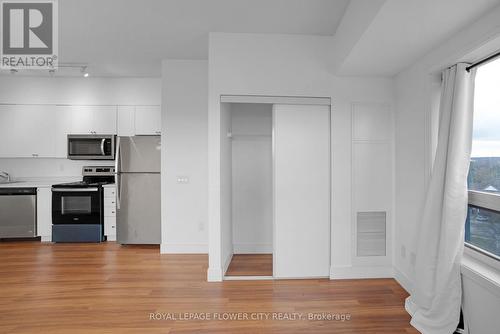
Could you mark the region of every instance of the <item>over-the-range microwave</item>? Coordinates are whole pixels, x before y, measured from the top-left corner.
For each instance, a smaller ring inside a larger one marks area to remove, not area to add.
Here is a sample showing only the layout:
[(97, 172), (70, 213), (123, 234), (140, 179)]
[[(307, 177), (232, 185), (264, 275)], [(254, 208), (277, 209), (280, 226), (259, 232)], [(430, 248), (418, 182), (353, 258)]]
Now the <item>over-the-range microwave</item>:
[(115, 149), (116, 135), (106, 135), (92, 134), (88, 135), (84, 134), (72, 134), (67, 136), (67, 155), (68, 159), (79, 160), (115, 160)]

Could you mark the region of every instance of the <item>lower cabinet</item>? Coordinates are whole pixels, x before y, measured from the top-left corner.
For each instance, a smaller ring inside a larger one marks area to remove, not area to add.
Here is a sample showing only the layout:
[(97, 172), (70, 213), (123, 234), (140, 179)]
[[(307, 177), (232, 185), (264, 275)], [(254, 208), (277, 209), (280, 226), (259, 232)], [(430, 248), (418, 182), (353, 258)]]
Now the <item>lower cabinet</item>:
[(104, 189), (104, 233), (107, 237), (107, 241), (116, 241), (116, 186), (105, 186)]
[(37, 189), (37, 235), (40, 236), (42, 241), (52, 241), (52, 194), (51, 187), (41, 187)]

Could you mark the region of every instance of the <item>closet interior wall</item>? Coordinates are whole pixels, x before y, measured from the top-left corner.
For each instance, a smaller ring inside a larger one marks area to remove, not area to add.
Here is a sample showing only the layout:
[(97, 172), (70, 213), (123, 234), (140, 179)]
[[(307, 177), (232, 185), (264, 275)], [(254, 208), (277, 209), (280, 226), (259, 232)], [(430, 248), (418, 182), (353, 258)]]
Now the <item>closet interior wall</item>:
[(273, 250), (273, 210), (272, 187), (272, 104), (245, 103), (230, 103), (231, 117), (232, 173), (232, 226), (233, 254), (272, 254)]

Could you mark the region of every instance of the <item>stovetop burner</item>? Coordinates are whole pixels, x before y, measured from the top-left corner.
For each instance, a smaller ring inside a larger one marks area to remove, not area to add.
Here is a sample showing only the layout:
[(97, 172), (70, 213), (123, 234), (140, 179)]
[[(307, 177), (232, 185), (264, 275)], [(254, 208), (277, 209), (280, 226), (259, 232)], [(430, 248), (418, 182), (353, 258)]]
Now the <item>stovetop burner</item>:
[(53, 185), (53, 188), (80, 188), (99, 187), (108, 184), (112, 184), (115, 182), (113, 181), (108, 181), (94, 182), (78, 181), (80, 182), (75, 182), (59, 184)]
[(114, 184), (114, 174), (115, 170), (114, 167), (105, 166), (103, 167), (93, 167), (85, 166), (82, 170), (83, 180), (78, 182), (65, 183), (61, 184), (57, 184), (52, 186), (54, 188), (83, 188), (100, 187), (107, 184)]

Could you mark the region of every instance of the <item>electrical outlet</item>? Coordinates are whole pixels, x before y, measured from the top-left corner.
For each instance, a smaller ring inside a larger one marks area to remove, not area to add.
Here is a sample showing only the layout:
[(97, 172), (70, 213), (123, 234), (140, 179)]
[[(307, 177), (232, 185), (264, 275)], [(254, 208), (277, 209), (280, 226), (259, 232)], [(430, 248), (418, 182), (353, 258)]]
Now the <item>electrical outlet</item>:
[(403, 245), (401, 245), (401, 256), (404, 260), (406, 257), (406, 247)]
[(185, 184), (189, 183), (189, 177), (187, 176), (177, 176), (177, 183), (181, 184)]

